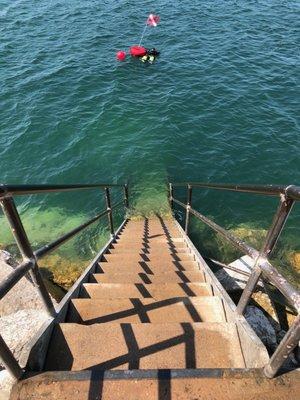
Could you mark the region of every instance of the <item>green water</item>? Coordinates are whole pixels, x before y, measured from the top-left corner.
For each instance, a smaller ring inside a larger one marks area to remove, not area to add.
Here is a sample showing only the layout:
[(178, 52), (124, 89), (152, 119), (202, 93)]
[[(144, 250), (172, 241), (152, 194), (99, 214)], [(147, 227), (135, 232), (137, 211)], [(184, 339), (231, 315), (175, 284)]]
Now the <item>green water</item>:
[[(146, 214), (152, 211), (166, 212), (166, 181), (207, 181), (212, 182), (294, 184), (300, 183), (299, 130), (299, 34), (300, 9), (298, 1), (155, 1), (59, 1), (0, 0), (0, 160), (1, 182), (9, 183), (131, 182), (131, 202), (136, 212)], [(104, 206), (100, 192), (93, 191), (84, 193), (27, 197), (17, 201), (35, 247), (66, 231)], [(194, 206), (228, 228), (234, 229), (242, 224), (250, 228), (268, 228), (277, 205), (275, 200), (254, 196), (199, 190), (194, 192)], [(115, 60), (116, 51), (138, 43), (147, 14), (152, 11), (158, 13), (162, 19), (158, 27), (147, 30), (143, 44), (161, 50), (161, 57), (152, 65), (145, 65), (129, 58), (122, 64)], [(282, 242), (289, 249), (300, 250), (298, 238), (299, 208), (294, 208)], [(12, 241), (1, 225), (0, 242), (6, 245)], [(102, 239), (108, 233), (103, 223), (98, 230)], [(195, 240), (202, 241), (194, 222)], [(92, 240), (90, 247), (97, 247), (100, 243)], [(178, 196), (184, 200), (185, 193), (178, 191)], [(120, 211), (117, 222), (122, 221)]]

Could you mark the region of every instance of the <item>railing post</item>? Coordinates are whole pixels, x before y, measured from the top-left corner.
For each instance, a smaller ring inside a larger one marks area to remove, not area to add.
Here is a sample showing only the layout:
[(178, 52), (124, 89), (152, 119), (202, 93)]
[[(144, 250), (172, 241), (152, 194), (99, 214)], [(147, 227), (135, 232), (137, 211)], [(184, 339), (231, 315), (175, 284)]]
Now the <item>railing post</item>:
[[(261, 270), (260, 268), (257, 264), (252, 271), (250, 275), (241, 297), (238, 303), (236, 310), (238, 315), (243, 315), (245, 309), (249, 302), (251, 297), (254, 292), (261, 275)], [(257, 259), (256, 264), (260, 261), (258, 260)]]
[(126, 208), (130, 207), (129, 206), (129, 199), (128, 188), (128, 184), (125, 184), (124, 187), (124, 203)]
[(169, 183), (169, 204), (172, 211), (173, 209), (173, 187), (172, 183)]
[(48, 312), (50, 316), (55, 317), (56, 313), (53, 303), (44, 283), (38, 267), (37, 262), (32, 249), (28, 238), (15, 205), (13, 198), (9, 197), (5, 197), (0, 200), (3, 211), (8, 220), (10, 226), (24, 261), (29, 260), (33, 260), (33, 265), (30, 272), (30, 275), (35, 285), (39, 291), (41, 297)]
[(187, 204), (186, 211), (185, 228), (185, 233), (188, 234), (189, 222), (190, 217), (190, 213), (192, 197), (192, 186), (188, 184), (187, 191)]
[(289, 355), (298, 344), (300, 337), (300, 316), (299, 314), (290, 328), (281, 341), (279, 345), (274, 353), (270, 359), (269, 363), (265, 366), (264, 371), (265, 375), (270, 378), (274, 377)]
[(283, 229), (288, 217), (295, 202), (295, 200), (287, 199), (285, 195), (281, 194), (280, 198), (280, 202), (276, 213), (274, 217), (272, 225), (268, 232), (263, 250), (265, 256), (269, 257), (273, 250)]
[[(275, 215), (272, 227), (268, 231), (265, 244), (263, 251), (266, 257), (270, 256), (276, 244), (288, 217), (295, 202), (295, 200), (287, 199), (285, 195), (281, 193), (280, 198), (280, 203), (276, 214)], [(277, 303), (273, 300), (271, 296), (271, 292), (269, 286), (267, 282), (263, 281), (266, 294), (268, 295), (281, 329), (288, 330), (288, 323), (285, 310), (285, 306)]]
[(105, 195), (106, 205), (108, 213), (109, 228), (110, 228), (111, 237), (113, 237), (115, 236), (114, 232), (113, 219), (111, 206), (110, 191), (108, 187), (106, 187), (105, 190)]
[(1, 335), (0, 336), (0, 357), (5, 367), (10, 373), (11, 375), (17, 379), (17, 380), (21, 378), (23, 371), (22, 369), (15, 358), (13, 354), (3, 339)]
[(257, 260), (256, 261), (255, 266), (250, 276), (237, 306), (237, 313), (242, 315), (252, 295), (261, 276), (261, 272), (259, 260), (260, 257), (266, 258), (270, 255), (274, 248), (285, 224), (294, 203), (294, 200), (287, 199), (285, 195), (281, 194), (280, 198), (280, 202), (278, 208), (276, 212), (271, 226), (267, 234), (264, 246)]

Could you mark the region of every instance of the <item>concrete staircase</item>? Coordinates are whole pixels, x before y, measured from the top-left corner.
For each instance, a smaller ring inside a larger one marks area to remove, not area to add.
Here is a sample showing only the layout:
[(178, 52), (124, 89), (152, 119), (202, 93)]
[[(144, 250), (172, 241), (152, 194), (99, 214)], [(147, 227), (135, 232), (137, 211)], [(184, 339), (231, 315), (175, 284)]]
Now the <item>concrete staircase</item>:
[(80, 298), (72, 300), (66, 322), (56, 326), (51, 341), (45, 366), (45, 370), (80, 370), (92, 368), (101, 369), (162, 369), (185, 368), (241, 368), (245, 366), (235, 323), (227, 323), (221, 299), (213, 294), (212, 286), (205, 282), (205, 276), (185, 243), (173, 221), (162, 221), (157, 219), (142, 221), (129, 221), (114, 245), (99, 264), (97, 272), (90, 277), (90, 282), (83, 285)]
[[(151, 385), (141, 393), (141, 388), (132, 382), (139, 383), (138, 376), (146, 382), (156, 381), (163, 371), (178, 371), (178, 376), (186, 380), (190, 393), (184, 393), (182, 387), (173, 398), (194, 399), (193, 387), (202, 392), (201, 385), (191, 383), (192, 376), (184, 373), (193, 370), (198, 377), (200, 369), (211, 369), (215, 374), (222, 369), (241, 369), (263, 365), (266, 359), (258, 339), (248, 338), (244, 331), (233, 318), (229, 318), (230, 312), (227, 304), (193, 250), (188, 244), (174, 219), (153, 218), (137, 221), (129, 220), (99, 262), (95, 271), (89, 275), (88, 282), (81, 285), (79, 295), (70, 301), (64, 322), (55, 323), (51, 333), (43, 366), (44, 373), (37, 375), (35, 371), (26, 373), (28, 378), (15, 385), (11, 399), (70, 399), (128, 399), (171, 399), (170, 384), (165, 391), (161, 386), (151, 394)], [(232, 381), (226, 389), (228, 395), (239, 385)], [(107, 383), (106, 376), (112, 376), (111, 383)], [(263, 354), (261, 361), (256, 354)], [(111, 370), (118, 370), (114, 376)]]

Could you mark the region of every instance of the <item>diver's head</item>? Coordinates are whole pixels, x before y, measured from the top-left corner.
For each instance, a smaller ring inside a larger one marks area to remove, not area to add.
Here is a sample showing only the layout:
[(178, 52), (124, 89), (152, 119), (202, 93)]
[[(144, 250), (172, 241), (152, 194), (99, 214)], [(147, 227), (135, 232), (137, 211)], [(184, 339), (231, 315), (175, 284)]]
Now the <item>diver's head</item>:
[(154, 48), (153, 48), (149, 50), (148, 53), (149, 55), (158, 56), (159, 55), (159, 51), (158, 51)]

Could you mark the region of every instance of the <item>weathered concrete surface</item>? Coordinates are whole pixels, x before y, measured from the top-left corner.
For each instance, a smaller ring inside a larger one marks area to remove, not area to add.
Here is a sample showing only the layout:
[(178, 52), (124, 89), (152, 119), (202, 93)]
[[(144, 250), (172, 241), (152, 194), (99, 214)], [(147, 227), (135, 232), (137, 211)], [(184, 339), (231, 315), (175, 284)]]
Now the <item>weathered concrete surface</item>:
[(36, 332), (39, 328), (48, 318), (48, 314), (42, 311), (43, 310), (27, 309), (28, 310), (23, 309), (16, 312), (12, 314), (4, 316), (0, 318), (0, 331), (3, 338), (17, 359), (19, 359), (23, 349), (24, 345), (32, 339)]
[(106, 272), (105, 274), (97, 273), (92, 275), (90, 282), (101, 283), (144, 283), (148, 284), (155, 283), (192, 283), (203, 282), (205, 281), (203, 272), (195, 270), (196, 271), (179, 271), (163, 272), (150, 275), (145, 273), (127, 272), (129, 273), (120, 273)]
[(0, 400), (8, 400), (9, 398), (12, 387), (15, 382), (15, 380), (6, 370), (2, 370), (1, 372), (0, 370)]
[(245, 375), (229, 373), (221, 377), (181, 378), (173, 379), (168, 377), (168, 371), (160, 371), (165, 373), (160, 374), (158, 379), (134, 379), (128, 380), (116, 379), (112, 380), (104, 379), (101, 374), (95, 374), (89, 371), (82, 373), (68, 373), (69, 375), (62, 373), (45, 373), (23, 381), (14, 387), (11, 400), (74, 400), (121, 400), (125, 399), (134, 400), (224, 400), (282, 400), (287, 398), (291, 400), (299, 400), (300, 386), (299, 373), (293, 373), (271, 380), (263, 377), (260, 372), (249, 373)]
[[(4, 298), (0, 302), (0, 330), (1, 334), (17, 359), (19, 359), (19, 357), (25, 344), (31, 339), (39, 328), (48, 317), (41, 299), (37, 290), (30, 280), (24, 277), (20, 280)], [(2, 252), (0, 260), (0, 282), (9, 274), (13, 271), (14, 267), (8, 264), (7, 261), (8, 253)]]
[(45, 366), (45, 370), (71, 370), (75, 371), (94, 368), (98, 370), (121, 369), (149, 369), (184, 368), (245, 368), (244, 361), (235, 324), (231, 323), (217, 323), (201, 322), (199, 323), (170, 323), (154, 324), (150, 323), (124, 324), (111, 323), (105, 324), (82, 325), (70, 323), (63, 323), (56, 326), (50, 342), (47, 360)]
[[(23, 277), (1, 301), (0, 299), (0, 317), (14, 313), (20, 310), (27, 309), (44, 310), (44, 306), (36, 289), (32, 283), (27, 277)], [(0, 251), (0, 282), (14, 270), (14, 266), (7, 264), (8, 258), (8, 253), (6, 252)]]
[(163, 272), (188, 271), (199, 271), (199, 267), (195, 261), (169, 261), (167, 262), (163, 260), (159, 262), (153, 263), (154, 262), (140, 260), (132, 263), (129, 263), (125, 260), (121, 262), (99, 262), (98, 272), (122, 273), (125, 271), (129, 271), (133, 273), (140, 273), (145, 272), (151, 274), (155, 274)]
[[(32, 338), (39, 328), (48, 318), (45, 308), (36, 289), (29, 279), (23, 277), (14, 287), (0, 302), (0, 332), (3, 338), (17, 359), (19, 359), (25, 345)], [(4, 251), (0, 251), (0, 282), (9, 274), (12, 272), (16, 264), (9, 254)], [(12, 385), (13, 381), (5, 370), (0, 372), (0, 400), (8, 398), (9, 392)], [(0, 361), (0, 369), (4, 368)]]
[(193, 297), (189, 298), (183, 297), (175, 297), (160, 301), (152, 299), (72, 299), (68, 315), (68, 321), (87, 324), (112, 322), (119, 323), (137, 323), (141, 322), (162, 323), (166, 321), (171, 322), (226, 322), (222, 303), (220, 298), (211, 296), (212, 297)]
[[(163, 260), (166, 264), (171, 263), (174, 261), (193, 261), (192, 255), (185, 253), (177, 253), (171, 254), (168, 252), (164, 253), (164, 254), (151, 252), (151, 254), (147, 254), (139, 252), (135, 253), (126, 253), (126, 263), (129, 264), (143, 260), (146, 261), (155, 263), (160, 262)], [(110, 262), (109, 261), (121, 264), (122, 262), (124, 263), (124, 253), (111, 253), (104, 256), (104, 261)]]
[(158, 284), (131, 284), (99, 283), (88, 283), (83, 285), (82, 296), (93, 298), (147, 298), (164, 299), (172, 297), (183, 297), (204, 296), (208, 296), (212, 295), (212, 290), (210, 285), (206, 283), (186, 283), (178, 284), (174, 283)]
[[(224, 310), (224, 304), (219, 297), (222, 306), (211, 311), (220, 314), (226, 321), (210, 322), (196, 322), (192, 319), (197, 315), (209, 316), (209, 309), (194, 303), (191, 299), (204, 296), (218, 297), (220, 292), (212, 291), (207, 271), (202, 275), (207, 283), (155, 283), (143, 284), (132, 281), (112, 283), (108, 278), (105, 283), (86, 283), (79, 295), (92, 298), (87, 307), (85, 302), (80, 305), (85, 307), (78, 310), (90, 322), (86, 325), (78, 324), (73, 321), (56, 325), (50, 343), (44, 368), (60, 372), (30, 379), (16, 385), (12, 399), (90, 399), (192, 399), (268, 399), (290, 397), (293, 389), (285, 384), (280, 397), (269, 397), (270, 391), (277, 396), (277, 389), (260, 376), (243, 377), (233, 376), (222, 377), (218, 372), (218, 368), (240, 368), (244, 371), (245, 365), (265, 366), (265, 350), (257, 352), (258, 344), (246, 341), (248, 351), (255, 355), (255, 363), (246, 361), (245, 348), (241, 346), (241, 340), (245, 340), (233, 319), (228, 322), (228, 309)], [(175, 274), (188, 268), (191, 272), (201, 271), (201, 262), (196, 262), (190, 252), (172, 251), (172, 242), (184, 244), (177, 228), (160, 220), (152, 220), (142, 221), (139, 227), (130, 222), (111, 251), (100, 264), (97, 272), (113, 274), (125, 272), (131, 276), (138, 273), (159, 276), (162, 272)], [(160, 304), (161, 309), (152, 313), (147, 322), (147, 312), (143, 302), (163, 302), (165, 298), (183, 296), (190, 305), (189, 316), (186, 309), (171, 305), (169, 310)], [(140, 321), (117, 323), (115, 315), (126, 310), (132, 299), (139, 302)], [(194, 378), (187, 378), (185, 373), (178, 379), (168, 377), (169, 368), (189, 369), (194, 374)], [(130, 380), (121, 380), (117, 374), (113, 380), (102, 379), (105, 374), (122, 371), (130, 376)], [(156, 378), (139, 379), (131, 374), (135, 372), (146, 372), (150, 369), (155, 370)], [(106, 323), (97, 320), (103, 312), (115, 319)], [(196, 368), (207, 368), (208, 374), (195, 378)], [(139, 247), (146, 244), (151, 251), (140, 251)], [(126, 245), (132, 249), (132, 253), (124, 250)], [(70, 370), (79, 372), (74, 378)], [(103, 307), (106, 299), (107, 310)], [(113, 302), (121, 297), (121, 301)]]

